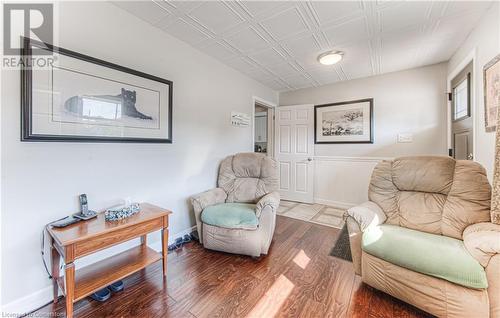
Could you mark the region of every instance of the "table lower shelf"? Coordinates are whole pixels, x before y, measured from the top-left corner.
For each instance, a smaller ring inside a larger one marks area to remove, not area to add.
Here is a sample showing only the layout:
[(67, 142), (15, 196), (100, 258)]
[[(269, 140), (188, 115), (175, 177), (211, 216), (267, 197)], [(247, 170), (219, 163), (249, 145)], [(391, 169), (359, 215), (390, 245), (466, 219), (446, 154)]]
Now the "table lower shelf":
[(162, 255), (145, 245), (140, 245), (128, 250), (85, 267), (76, 271), (75, 276), (75, 289), (74, 302), (75, 302), (91, 294), (96, 291), (105, 287), (116, 281), (120, 280), (144, 268), (157, 261), (162, 259)]

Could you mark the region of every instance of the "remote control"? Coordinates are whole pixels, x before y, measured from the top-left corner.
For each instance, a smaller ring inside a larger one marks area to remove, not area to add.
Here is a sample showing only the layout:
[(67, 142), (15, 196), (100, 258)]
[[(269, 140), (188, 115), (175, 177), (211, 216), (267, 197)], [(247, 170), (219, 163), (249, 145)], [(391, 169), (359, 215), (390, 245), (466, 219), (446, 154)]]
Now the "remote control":
[(58, 228), (64, 227), (78, 222), (81, 221), (79, 218), (76, 218), (72, 216), (68, 216), (63, 219), (62, 219), (49, 224), (52, 226)]

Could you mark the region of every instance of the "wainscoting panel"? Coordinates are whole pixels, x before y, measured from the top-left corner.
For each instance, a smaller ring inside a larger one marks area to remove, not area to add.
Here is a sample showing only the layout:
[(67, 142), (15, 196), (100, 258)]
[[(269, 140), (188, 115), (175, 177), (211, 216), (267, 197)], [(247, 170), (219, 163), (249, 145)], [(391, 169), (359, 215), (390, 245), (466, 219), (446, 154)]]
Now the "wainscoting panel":
[(321, 204), (330, 205), (343, 208), (348, 208), (364, 202), (368, 200), (368, 187), (372, 172), (377, 163), (387, 158), (363, 157), (345, 157), (323, 156), (314, 156), (315, 163), (314, 184), (314, 201)]

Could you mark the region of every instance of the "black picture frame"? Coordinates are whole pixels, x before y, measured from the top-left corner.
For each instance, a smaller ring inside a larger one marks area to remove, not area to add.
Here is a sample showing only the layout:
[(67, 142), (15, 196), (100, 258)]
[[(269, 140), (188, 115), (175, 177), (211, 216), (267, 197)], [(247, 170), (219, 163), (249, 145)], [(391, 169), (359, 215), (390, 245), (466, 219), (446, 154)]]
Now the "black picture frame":
[(26, 61), (32, 58), (32, 47), (39, 47), (63, 55), (119, 71), (165, 84), (169, 87), (168, 92), (168, 135), (163, 138), (112, 137), (100, 136), (57, 135), (32, 134), (32, 95), (33, 83), (32, 70), (24, 64), (21, 68), (21, 141), (36, 142), (75, 142), (138, 143), (172, 143), (173, 139), (172, 135), (173, 89), (173, 82), (169, 80), (109, 62), (50, 44), (31, 39), (32, 38), (22, 37), (21, 56)]
[[(368, 98), (366, 99), (353, 100), (347, 101), (334, 103), (322, 104), (314, 106), (314, 143), (317, 144), (374, 144), (374, 133), (373, 135), (374, 127), (374, 121), (373, 110), (374, 98)], [(364, 102), (369, 102), (370, 121), (370, 140), (362, 141), (318, 141), (317, 131), (318, 123), (317, 124), (318, 117), (317, 112), (318, 114), (318, 109), (326, 107), (332, 107), (352, 104), (361, 103)]]

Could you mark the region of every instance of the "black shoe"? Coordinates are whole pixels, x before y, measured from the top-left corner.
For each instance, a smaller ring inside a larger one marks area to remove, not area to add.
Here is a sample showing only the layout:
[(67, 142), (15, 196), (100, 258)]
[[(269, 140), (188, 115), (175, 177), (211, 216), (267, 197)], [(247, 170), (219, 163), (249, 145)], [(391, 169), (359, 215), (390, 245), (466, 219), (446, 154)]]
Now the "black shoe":
[(197, 231), (193, 231), (190, 235), (192, 241), (196, 241), (199, 242), (199, 238), (198, 233)]
[(124, 284), (122, 280), (120, 280), (112, 284), (107, 287), (108, 288), (113, 292), (118, 292), (123, 290), (124, 288)]
[(183, 239), (181, 238), (177, 238), (175, 241), (174, 245), (177, 247), (175, 248), (177, 248), (181, 247), (183, 243)]
[(192, 240), (190, 235), (184, 235), (184, 237), (182, 239), (182, 243), (185, 244), (191, 242)]
[(104, 288), (92, 294), (90, 297), (95, 300), (101, 302), (103, 302), (107, 300), (111, 297), (111, 292), (108, 288)]

